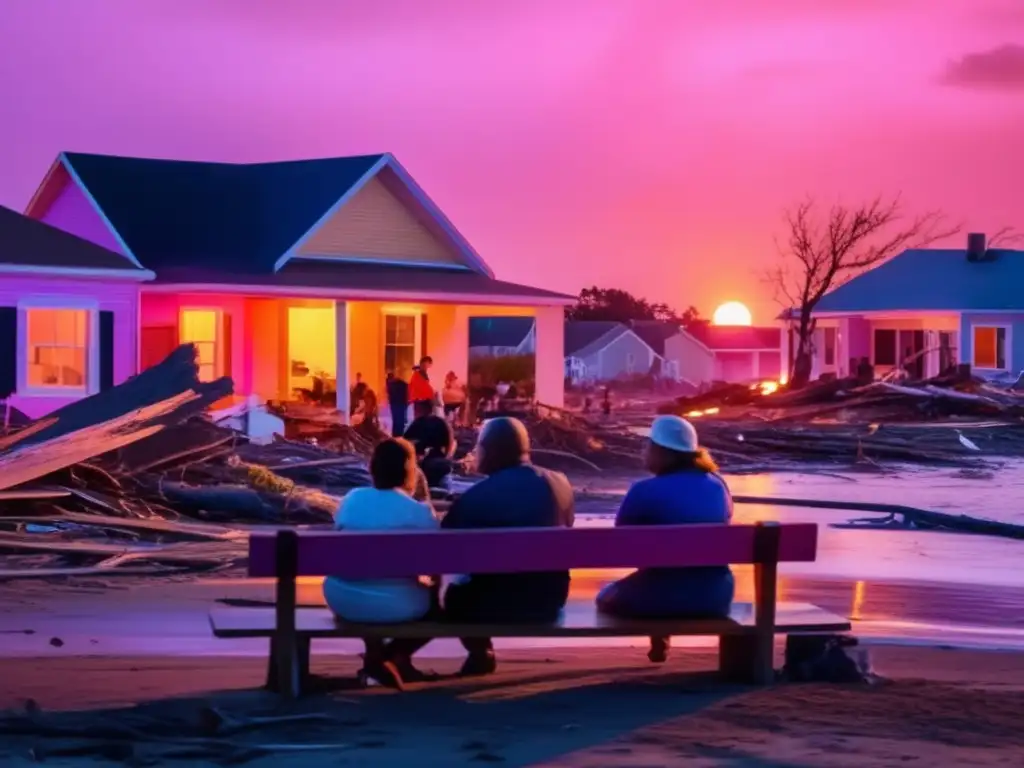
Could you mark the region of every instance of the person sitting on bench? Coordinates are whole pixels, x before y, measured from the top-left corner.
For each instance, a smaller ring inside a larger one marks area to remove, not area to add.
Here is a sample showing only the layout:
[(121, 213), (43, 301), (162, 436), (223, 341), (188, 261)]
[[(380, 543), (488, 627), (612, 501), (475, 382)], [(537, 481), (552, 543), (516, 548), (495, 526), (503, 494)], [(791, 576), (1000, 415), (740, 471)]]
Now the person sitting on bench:
[(434, 404), (430, 401), (421, 400), (414, 403), (414, 419), (405, 432), (404, 438), (415, 446), (417, 458), (431, 488), (441, 487), (452, 469), (451, 460), (455, 447), (455, 436), (452, 426), (442, 417), (434, 414)]
[[(645, 525), (669, 525), (730, 522), (732, 514), (732, 499), (727, 486), (707, 451), (699, 447), (697, 433), (691, 423), (677, 416), (663, 415), (654, 419), (645, 453), (645, 465), (654, 477), (633, 483), (621, 504), (615, 522), (616, 526)], [(603, 613), (629, 618), (715, 618), (728, 616), (734, 593), (734, 579), (728, 566), (638, 570), (619, 581), (606, 585), (597, 595), (597, 606)], [(667, 659), (669, 638), (651, 638), (650, 660), (660, 662)]]
[[(479, 435), (476, 449), (478, 471), (487, 476), (457, 499), (442, 520), (442, 529), (474, 529), (573, 526), (574, 500), (572, 488), (564, 474), (540, 469), (530, 463), (528, 434), (524, 425), (515, 418), (496, 418), (486, 423)], [(447, 621), (462, 623), (544, 623), (556, 621), (568, 598), (570, 577), (568, 570), (550, 572), (474, 575), (452, 582), (444, 594), (444, 616)], [(467, 675), (491, 674), (497, 668), (491, 640), (484, 638), (464, 638), (461, 642), (469, 653), (460, 673)], [(392, 641), (386, 654), (403, 678), (408, 670), (415, 674), (410, 657), (430, 640), (401, 638)]]
[[(374, 448), (369, 467), (374, 487), (353, 489), (344, 496), (335, 518), (335, 527), (342, 530), (369, 531), (404, 529), (437, 530), (438, 522), (429, 504), (416, 501), (412, 498), (416, 483), (417, 471), (415, 452), (411, 444), (403, 439), (386, 439)], [(323, 591), (327, 605), (335, 615), (345, 621), (361, 623), (401, 623), (415, 621), (427, 615), (433, 604), (432, 588), (416, 579), (403, 578), (369, 581), (347, 581), (329, 575), (324, 582)], [(389, 672), (384, 666), (384, 641), (366, 640), (365, 673), (385, 684), (392, 683)]]

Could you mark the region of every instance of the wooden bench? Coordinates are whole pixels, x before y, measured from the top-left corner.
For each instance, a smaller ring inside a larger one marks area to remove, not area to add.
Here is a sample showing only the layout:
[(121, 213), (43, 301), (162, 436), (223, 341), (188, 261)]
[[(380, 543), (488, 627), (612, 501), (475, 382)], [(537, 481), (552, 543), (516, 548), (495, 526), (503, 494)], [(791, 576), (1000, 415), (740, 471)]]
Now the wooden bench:
[[(592, 637), (715, 636), (719, 638), (719, 670), (730, 679), (765, 684), (774, 679), (773, 648), (775, 635), (849, 631), (849, 621), (807, 604), (776, 604), (777, 563), (814, 561), (816, 555), (817, 525), (763, 523), (755, 525), (705, 525), (609, 528), (502, 529), (458, 531), (359, 533), (285, 530), (253, 533), (249, 542), (249, 576), (256, 578), (277, 578), (275, 608), (216, 608), (209, 614), (214, 636), (225, 638), (270, 637), (267, 686), (289, 697), (300, 695), (309, 672), (310, 643), (313, 638), (412, 637)], [(515, 573), (583, 568), (634, 568), (711, 566), (753, 563), (755, 580), (755, 603), (735, 603), (729, 618), (710, 620), (621, 620), (601, 615), (591, 606), (569, 605), (558, 622), (542, 624), (461, 624), (427, 621), (393, 625), (369, 625), (338, 622), (326, 608), (296, 608), (296, 578), (332, 575), (348, 579), (380, 579), (442, 573)]]

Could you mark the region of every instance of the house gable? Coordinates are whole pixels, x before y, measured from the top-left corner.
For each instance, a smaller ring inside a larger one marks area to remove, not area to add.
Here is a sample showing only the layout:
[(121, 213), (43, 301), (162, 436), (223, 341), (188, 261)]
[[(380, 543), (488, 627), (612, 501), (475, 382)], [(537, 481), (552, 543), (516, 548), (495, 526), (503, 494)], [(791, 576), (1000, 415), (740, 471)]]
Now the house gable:
[(61, 187), (52, 182), (53, 196), (46, 206), (38, 205), (32, 218), (96, 244), (110, 251), (124, 255), (124, 249), (109, 225), (97, 211), (82, 189), (75, 183), (62, 167), (53, 182), (63, 181)]
[(389, 171), (384, 169), (368, 181), (324, 221), (320, 223), (296, 251), (295, 256), (306, 258), (333, 258), (466, 268), (466, 264), (456, 249), (431, 231), (423, 216), (417, 216), (409, 202), (403, 201), (393, 190), (396, 185), (386, 183)]
[(295, 243), (276, 261), (275, 270), (280, 270), (291, 258), (363, 262), (422, 267), (469, 270), (494, 278), (493, 272), (433, 202), (391, 154), (385, 154)]

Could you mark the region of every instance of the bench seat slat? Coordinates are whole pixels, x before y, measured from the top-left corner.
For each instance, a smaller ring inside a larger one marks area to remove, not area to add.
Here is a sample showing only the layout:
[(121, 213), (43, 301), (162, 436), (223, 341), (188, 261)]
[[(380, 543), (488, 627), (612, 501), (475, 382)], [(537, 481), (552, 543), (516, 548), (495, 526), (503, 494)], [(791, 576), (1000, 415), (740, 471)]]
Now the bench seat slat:
[[(629, 568), (690, 567), (755, 563), (755, 525), (713, 525), (637, 526), (617, 528), (548, 528), (405, 532), (372, 532), (302, 531), (298, 537), (298, 576), (336, 576), (353, 579), (366, 578), (391, 578), (424, 574), (515, 573), (583, 568)], [(813, 562), (816, 554), (817, 526), (813, 523), (779, 524), (779, 562)], [(276, 576), (275, 530), (252, 533), (249, 540), (249, 576), (266, 578)]]
[[(420, 622), (392, 625), (365, 625), (338, 622), (327, 608), (299, 608), (296, 615), (297, 633), (308, 638), (405, 637), (639, 637), (651, 635), (706, 636), (749, 634), (754, 630), (753, 606), (749, 603), (734, 603), (729, 619), (690, 620), (625, 620), (604, 616), (590, 603), (570, 603), (557, 624), (460, 624), (440, 622)], [(274, 608), (225, 608), (214, 609), (209, 616), (214, 635), (223, 638), (269, 637), (275, 629)], [(774, 630), (780, 634), (806, 632), (844, 632), (850, 629), (850, 621), (805, 603), (779, 603)]]

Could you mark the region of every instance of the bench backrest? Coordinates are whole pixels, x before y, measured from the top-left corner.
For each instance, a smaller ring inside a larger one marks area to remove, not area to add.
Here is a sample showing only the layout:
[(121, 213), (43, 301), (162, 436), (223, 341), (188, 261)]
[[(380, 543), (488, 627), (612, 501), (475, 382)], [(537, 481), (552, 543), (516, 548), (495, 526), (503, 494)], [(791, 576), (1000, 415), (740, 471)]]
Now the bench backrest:
[(274, 577), (280, 574), (303, 576), (337, 576), (352, 579), (390, 578), (425, 574), (510, 573), (587, 568), (629, 568), (684, 567), (783, 562), (809, 562), (816, 559), (817, 525), (813, 523), (789, 524), (645, 526), (610, 528), (546, 528), (408, 532), (272, 531), (253, 533), (249, 541), (249, 576)]

